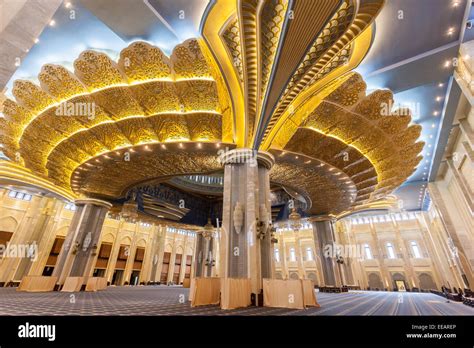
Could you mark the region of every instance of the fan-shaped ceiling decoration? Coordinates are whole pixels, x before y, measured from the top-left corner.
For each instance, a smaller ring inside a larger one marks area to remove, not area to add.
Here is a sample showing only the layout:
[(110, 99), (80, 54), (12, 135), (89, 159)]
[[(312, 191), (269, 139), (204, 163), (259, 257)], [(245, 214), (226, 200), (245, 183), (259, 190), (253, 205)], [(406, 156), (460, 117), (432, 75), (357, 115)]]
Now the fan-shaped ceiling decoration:
[(70, 188), (72, 172), (82, 164), (92, 159), (106, 159), (111, 151), (134, 152), (133, 147), (142, 144), (182, 141), (218, 142), (232, 139), (233, 125), (231, 112), (222, 80), (204, 56), (197, 40), (189, 40), (175, 48), (170, 58), (166, 57), (160, 49), (143, 42), (136, 42), (123, 50), (117, 63), (104, 54), (92, 51), (84, 51), (74, 63), (75, 70), (74, 74), (61, 66), (45, 65), (38, 77), (40, 87), (29, 81), (15, 81), (13, 92), (16, 102), (7, 99), (4, 103), (4, 134), (2, 138), (6, 155), (17, 159), (36, 173), (48, 178), (58, 185)]
[(409, 125), (411, 118), (408, 110), (391, 110), (392, 96), (391, 91), (377, 91), (367, 95), (365, 84), (360, 75), (349, 72), (362, 61), (372, 42), (373, 22), (383, 5), (384, 0), (300, 0), (296, 1), (274, 0), (212, 1), (202, 22), (202, 39), (191, 39), (177, 46), (169, 58), (157, 47), (137, 41), (121, 51), (118, 61), (114, 61), (105, 54), (89, 50), (82, 53), (74, 63), (74, 73), (61, 66), (45, 64), (38, 77), (39, 85), (26, 81), (16, 81), (13, 90), (15, 101), (7, 99), (4, 103), (1, 139), (4, 153), (21, 166), (73, 196), (84, 195), (110, 199), (123, 198), (131, 187), (152, 180), (168, 180), (174, 176), (213, 173), (223, 169), (218, 160), (219, 150), (247, 147), (271, 152), (277, 161), (270, 174), (272, 181), (304, 197), (309, 214), (336, 215), (381, 199), (407, 179), (420, 160), (423, 143), (416, 143), (421, 127)]

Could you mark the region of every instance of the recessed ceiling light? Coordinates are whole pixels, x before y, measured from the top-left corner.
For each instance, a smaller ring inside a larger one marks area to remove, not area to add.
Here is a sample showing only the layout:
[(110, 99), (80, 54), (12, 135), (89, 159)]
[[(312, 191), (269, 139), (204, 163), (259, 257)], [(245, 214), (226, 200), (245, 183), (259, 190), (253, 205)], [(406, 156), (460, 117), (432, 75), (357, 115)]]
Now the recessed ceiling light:
[(436, 116), (440, 113), (438, 111), (434, 111), (433, 114), (435, 116)]
[(55, 20), (52, 20), (49, 22), (49, 26), (55, 26), (56, 23)]
[(450, 62), (451, 61), (447, 60), (444, 65), (445, 67), (449, 67), (450, 66)]
[(437, 98), (436, 96), (436, 101), (439, 101), (437, 102), (441, 101), (442, 97), (438, 96)]
[(439, 82), (438, 87), (443, 87), (444, 85), (444, 83), (440, 83)]
[(436, 124), (434, 122), (432, 125), (432, 128), (435, 128), (436, 126)]
[(429, 138), (432, 139), (433, 137), (433, 135), (429, 135)]
[(66, 8), (70, 8), (71, 7), (71, 3), (70, 2), (66, 2), (65, 5)]
[(35, 44), (39, 42), (39, 39), (37, 38), (35, 38), (34, 41)]

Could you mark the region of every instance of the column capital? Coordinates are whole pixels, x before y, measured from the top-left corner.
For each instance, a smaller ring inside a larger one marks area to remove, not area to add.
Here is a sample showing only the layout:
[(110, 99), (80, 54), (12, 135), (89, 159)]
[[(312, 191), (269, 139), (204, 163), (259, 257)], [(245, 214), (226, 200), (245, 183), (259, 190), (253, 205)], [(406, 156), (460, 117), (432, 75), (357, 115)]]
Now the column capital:
[(104, 207), (108, 209), (112, 208), (113, 204), (109, 202), (102, 200), (91, 198), (79, 198), (75, 200), (74, 199), (74, 204), (77, 205), (83, 205), (92, 204), (92, 205)]
[(222, 152), (219, 156), (219, 162), (224, 166), (228, 164), (239, 164), (248, 163), (253, 166), (257, 165), (265, 167), (268, 169), (272, 168), (275, 162), (274, 156), (267, 152), (246, 148), (240, 148)]
[(333, 217), (329, 216), (312, 216), (308, 218), (309, 223), (310, 222), (323, 222), (328, 221), (334, 223), (338, 220), (337, 219)]

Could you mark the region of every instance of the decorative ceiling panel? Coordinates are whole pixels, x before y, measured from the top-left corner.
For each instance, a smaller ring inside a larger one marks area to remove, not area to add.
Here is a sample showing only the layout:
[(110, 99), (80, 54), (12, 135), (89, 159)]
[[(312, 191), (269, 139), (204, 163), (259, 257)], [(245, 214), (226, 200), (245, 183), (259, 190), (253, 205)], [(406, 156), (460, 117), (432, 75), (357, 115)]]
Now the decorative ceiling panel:
[(357, 191), (357, 197), (350, 208), (355, 210), (358, 205), (370, 203), (391, 192), (409, 177), (422, 158), (418, 154), (423, 150), (424, 142), (417, 142), (422, 127), (410, 124), (411, 117), (408, 109), (392, 110), (393, 98), (391, 91), (376, 91), (366, 96), (365, 85), (360, 75), (353, 73), (334, 90), (321, 100), (313, 111), (302, 117), (302, 121), (284, 146), (285, 150), (323, 160), (347, 174), (354, 181)]
[(175, 48), (170, 58), (163, 54), (160, 49), (144, 42), (136, 42), (121, 51), (119, 61), (115, 62), (102, 52), (84, 51), (74, 63), (75, 73), (70, 72), (63, 67), (55, 65), (45, 65), (39, 75), (40, 87), (29, 81), (16, 81), (12, 92), (17, 102), (6, 100), (4, 104), (4, 120), (5, 132), (0, 134), (5, 154), (40, 175), (47, 177), (65, 188), (70, 188), (70, 176), (75, 167), (92, 157), (121, 148), (147, 143), (178, 141), (219, 141), (224, 137), (232, 142), (234, 125), (228, 96), (223, 89), (222, 80), (209, 55), (203, 52), (197, 40), (190, 39)]
[(218, 160), (218, 151), (222, 146), (231, 149), (236, 146), (231, 144), (196, 143), (191, 142), (181, 142), (183, 143), (152, 144), (137, 146), (128, 149), (108, 152), (82, 163), (71, 175), (73, 190), (78, 193), (107, 198), (116, 198), (121, 197), (132, 187), (151, 180), (167, 180), (171, 177), (179, 175), (206, 173), (222, 170), (222, 167)]

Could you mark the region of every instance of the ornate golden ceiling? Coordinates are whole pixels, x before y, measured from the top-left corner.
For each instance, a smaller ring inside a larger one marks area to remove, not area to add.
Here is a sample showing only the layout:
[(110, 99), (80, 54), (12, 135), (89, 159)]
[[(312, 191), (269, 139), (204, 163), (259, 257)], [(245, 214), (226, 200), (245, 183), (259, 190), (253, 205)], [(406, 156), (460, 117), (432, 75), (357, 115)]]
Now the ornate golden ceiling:
[(15, 101), (7, 99), (4, 104), (0, 142), (6, 155), (34, 173), (72, 194), (115, 198), (122, 197), (127, 189), (141, 182), (178, 175), (211, 172), (220, 169), (217, 153), (220, 147), (248, 147), (273, 152), (277, 162), (271, 173), (271, 180), (299, 192), (310, 204), (310, 214), (337, 214), (380, 199), (406, 180), (420, 160), (423, 143), (416, 143), (421, 128), (409, 125), (411, 118), (407, 110), (389, 112), (393, 95), (388, 91), (377, 91), (367, 96), (363, 79), (350, 71), (360, 63), (370, 48), (372, 40), (372, 23), (384, 4), (384, 0), (300, 0), (291, 2), (284, 0), (219, 0), (211, 4), (202, 23), (202, 39), (191, 39), (177, 46), (169, 58), (158, 47), (142, 42), (135, 42), (121, 51), (117, 63), (103, 53), (87, 50), (74, 63), (74, 73), (61, 66), (46, 64), (38, 76), (39, 85), (23, 80), (15, 82), (13, 90)]
[(6, 155), (62, 187), (70, 187), (71, 174), (80, 165), (97, 156), (119, 149), (127, 149), (140, 144), (176, 141), (218, 142), (228, 140), (232, 141), (233, 123), (227, 95), (221, 78), (204, 55), (197, 40), (189, 40), (175, 48), (169, 59), (159, 49), (144, 42), (136, 42), (123, 50), (117, 63), (101, 52), (84, 51), (74, 63), (74, 74), (61, 66), (45, 65), (38, 77), (40, 87), (29, 81), (15, 81), (13, 92), (16, 102), (7, 99), (4, 103), (4, 132), (1, 141), (5, 146)]
[(318, 183), (319, 178), (301, 180), (300, 191), (307, 187), (318, 187), (318, 194), (311, 195), (329, 208), (328, 212), (335, 215), (339, 212), (354, 208), (359, 205), (378, 200), (391, 192), (409, 177), (422, 158), (419, 154), (424, 146), (424, 142), (416, 142), (421, 132), (421, 126), (410, 125), (411, 117), (409, 109), (390, 110), (393, 100), (392, 92), (385, 90), (378, 90), (366, 96), (366, 86), (359, 74), (353, 73), (343, 77), (341, 84), (318, 103), (316, 107), (312, 103), (311, 112), (305, 113), (305, 105), (294, 111), (295, 117), (287, 120), (287, 126), (276, 137), (274, 147), (320, 160), (340, 170), (350, 178), (357, 190), (356, 198), (352, 201), (344, 199), (345, 208), (338, 210), (337, 190), (327, 190)]

